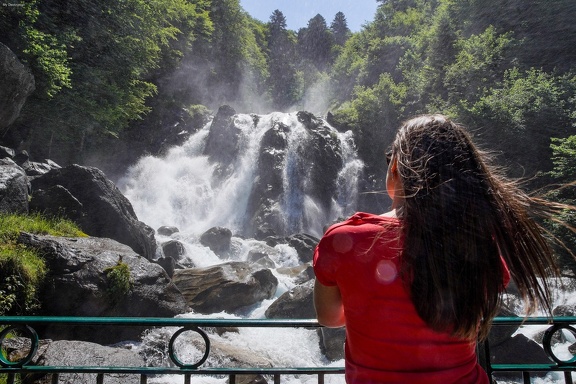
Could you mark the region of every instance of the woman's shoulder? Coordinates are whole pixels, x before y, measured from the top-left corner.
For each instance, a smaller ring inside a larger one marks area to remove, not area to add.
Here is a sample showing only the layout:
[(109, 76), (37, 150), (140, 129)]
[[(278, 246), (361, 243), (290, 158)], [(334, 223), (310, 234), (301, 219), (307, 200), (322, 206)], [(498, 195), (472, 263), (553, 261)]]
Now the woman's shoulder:
[(399, 226), (400, 222), (398, 218), (392, 215), (381, 215), (365, 212), (357, 212), (347, 219), (338, 223), (334, 224), (327, 229), (326, 234), (334, 232), (342, 232), (351, 231), (355, 232), (360, 231), (370, 231), (374, 229), (382, 230), (382, 227), (390, 226), (395, 227)]

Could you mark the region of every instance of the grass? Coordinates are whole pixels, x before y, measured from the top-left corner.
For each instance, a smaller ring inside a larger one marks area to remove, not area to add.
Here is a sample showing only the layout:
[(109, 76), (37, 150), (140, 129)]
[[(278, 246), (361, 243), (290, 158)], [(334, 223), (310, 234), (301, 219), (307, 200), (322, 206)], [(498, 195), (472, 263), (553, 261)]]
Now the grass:
[(20, 232), (27, 232), (36, 234), (71, 237), (87, 237), (73, 222), (65, 219), (45, 217), (39, 214), (24, 215), (10, 214), (0, 214), (0, 315), (24, 315), (33, 313), (38, 307), (38, 302), (36, 294), (41, 283), (47, 272), (45, 262), (36, 250), (25, 247), (17, 242)]

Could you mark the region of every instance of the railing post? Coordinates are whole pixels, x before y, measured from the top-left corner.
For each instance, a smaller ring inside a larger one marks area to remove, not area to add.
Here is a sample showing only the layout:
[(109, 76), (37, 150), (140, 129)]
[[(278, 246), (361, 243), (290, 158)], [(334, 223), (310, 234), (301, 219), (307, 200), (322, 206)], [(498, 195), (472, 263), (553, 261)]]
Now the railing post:
[(142, 374), (140, 378), (140, 384), (147, 384), (147, 376), (143, 374)]
[(325, 374), (322, 373), (318, 374), (318, 384), (324, 384), (324, 375)]
[(278, 374), (274, 374), (274, 384), (280, 384), (280, 375)]
[(104, 375), (102, 374), (97, 374), (97, 384), (103, 384), (104, 380)]
[(230, 374), (229, 377), (229, 384), (235, 384), (236, 382), (236, 375), (234, 374)]
[(58, 373), (54, 373), (53, 375), (52, 373), (51, 382), (53, 384), (58, 384), (59, 378), (59, 377)]

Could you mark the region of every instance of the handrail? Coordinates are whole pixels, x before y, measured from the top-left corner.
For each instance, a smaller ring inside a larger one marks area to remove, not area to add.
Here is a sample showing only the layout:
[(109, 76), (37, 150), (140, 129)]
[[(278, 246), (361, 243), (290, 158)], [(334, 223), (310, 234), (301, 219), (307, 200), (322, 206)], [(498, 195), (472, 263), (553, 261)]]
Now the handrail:
[[(7, 384), (13, 383), (15, 374), (42, 373), (53, 375), (53, 382), (57, 382), (58, 374), (73, 373), (84, 373), (97, 374), (97, 383), (101, 383), (105, 374), (132, 374), (141, 375), (141, 383), (146, 383), (148, 375), (165, 374), (177, 374), (185, 376), (185, 383), (189, 383), (191, 375), (229, 375), (229, 383), (235, 383), (235, 376), (243, 374), (258, 374), (274, 376), (274, 383), (280, 383), (280, 375), (317, 375), (319, 384), (324, 383), (324, 376), (328, 374), (344, 374), (344, 367), (249, 367), (245, 368), (231, 367), (201, 367), (210, 353), (210, 339), (202, 327), (250, 327), (267, 328), (271, 327), (284, 328), (317, 328), (322, 327), (313, 319), (229, 319), (199, 318), (145, 318), (123, 317), (76, 317), (6, 316), (0, 318), (0, 326), (8, 326), (0, 332), (0, 346), (7, 333), (17, 329), (32, 341), (29, 355), (16, 362), (8, 361), (0, 350), (0, 374), (8, 374)], [(166, 367), (72, 366), (35, 366), (30, 364), (38, 347), (38, 336), (33, 326), (49, 325), (103, 325), (161, 327), (180, 327), (172, 336), (169, 346), (169, 357), (176, 366)], [(553, 337), (557, 331), (570, 331), (576, 338), (576, 329), (571, 325), (576, 323), (576, 317), (530, 317), (526, 318), (514, 317), (498, 317), (493, 320), (493, 327), (516, 325), (514, 326), (547, 325), (542, 344), (551, 362), (534, 364), (530, 363), (496, 364), (491, 361), (490, 345), (484, 342), (484, 367), (490, 376), (498, 375), (504, 372), (521, 372), (524, 383), (529, 383), (532, 373), (557, 371), (564, 372), (564, 381), (568, 384), (573, 384), (571, 373), (576, 371), (576, 356), (564, 361), (555, 355), (552, 347)], [(174, 351), (173, 344), (180, 334), (186, 331), (197, 332), (204, 340), (206, 349), (203, 357), (194, 364), (182, 363)]]

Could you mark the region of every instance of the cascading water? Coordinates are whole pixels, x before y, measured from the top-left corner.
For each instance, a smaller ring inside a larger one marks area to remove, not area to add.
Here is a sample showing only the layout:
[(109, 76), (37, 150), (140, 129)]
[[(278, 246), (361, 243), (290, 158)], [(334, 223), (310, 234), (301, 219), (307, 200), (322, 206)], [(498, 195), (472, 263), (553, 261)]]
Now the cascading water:
[(305, 232), (318, 237), (322, 234), (324, 226), (338, 218), (353, 213), (356, 207), (358, 194), (357, 187), (363, 164), (356, 156), (350, 132), (342, 133), (332, 129), (332, 134), (338, 138), (343, 159), (343, 165), (335, 182), (339, 186), (329, 209), (324, 209), (318, 201), (307, 193), (309, 168), (315, 164), (307, 164), (302, 152), (310, 135), (295, 114), (273, 113), (268, 115), (259, 116), (256, 123), (253, 115), (239, 114), (234, 116), (234, 126), (240, 130), (238, 155), (231, 166), (233, 171), (223, 179), (215, 177), (216, 167), (203, 152), (210, 127), (210, 123), (191, 137), (184, 145), (170, 149), (164, 157), (145, 157), (129, 169), (127, 174), (118, 184), (132, 204), (140, 220), (156, 228), (165, 225), (176, 226), (183, 232), (199, 234), (214, 226), (227, 227), (235, 233), (242, 233), (248, 214), (247, 209), (252, 188), (255, 181), (260, 146), (263, 135), (277, 122), (287, 127), (287, 143), (284, 166), (281, 172), (284, 194), (275, 202), (286, 226), (284, 235), (299, 232)]
[[(180, 231), (173, 236), (184, 244), (187, 258), (196, 266), (202, 267), (226, 262), (198, 242), (199, 236), (209, 228), (217, 226), (229, 228), (235, 234), (245, 234), (247, 226), (262, 207), (253, 205), (259, 199), (253, 195), (257, 184), (265, 194), (271, 190), (280, 191), (277, 195), (271, 194), (267, 197), (266, 217), (276, 215), (278, 224), (274, 229), (280, 237), (302, 232), (320, 238), (326, 225), (355, 212), (358, 196), (358, 184), (364, 164), (357, 157), (351, 132), (341, 133), (322, 122), (319, 133), (302, 123), (297, 113), (274, 113), (262, 116), (239, 114), (232, 116), (234, 130), (237, 134), (236, 156), (226, 164), (211, 160), (206, 148), (214, 123), (208, 124), (192, 136), (183, 145), (172, 148), (162, 157), (146, 156), (130, 168), (124, 178), (117, 184), (131, 202), (140, 220), (153, 227), (176, 226)], [(232, 336), (234, 345), (246, 345), (255, 350), (266, 349), (275, 366), (298, 366), (343, 365), (342, 361), (331, 363), (320, 353), (318, 337), (314, 330), (276, 329), (272, 331), (244, 329)], [(275, 298), (265, 301), (246, 315), (251, 318), (262, 318), (267, 307), (279, 296), (296, 285), (294, 279), (273, 271), (279, 282)], [(284, 243), (275, 246), (278, 251), (272, 258), (277, 267), (294, 267), (300, 263), (295, 250)], [(283, 378), (286, 383), (316, 382), (316, 377)], [(245, 250), (258, 239), (235, 238)], [(264, 149), (265, 135), (275, 135), (275, 145)], [(330, 172), (314, 169), (329, 157)], [(343, 383), (343, 377), (329, 375), (325, 380), (329, 383)], [(263, 150), (269, 158), (277, 159), (277, 163), (261, 164)], [(210, 379), (203, 377), (196, 382), (226, 382), (220, 379)], [(162, 337), (154, 331), (146, 337), (152, 339)], [(246, 260), (247, 250), (241, 252), (237, 259)], [(165, 377), (154, 382), (170, 383), (172, 379)], [(219, 313), (210, 316), (236, 317), (230, 314)], [(325, 175), (332, 175), (325, 180), (310, 180)], [(183, 316), (201, 317), (206, 315), (191, 313)], [(319, 149), (330, 151), (326, 153), (312, 153)], [(277, 186), (273, 181), (263, 184), (263, 180), (278, 180)], [(167, 240), (162, 236), (157, 235), (159, 242)], [(332, 191), (328, 197), (324, 191)]]

